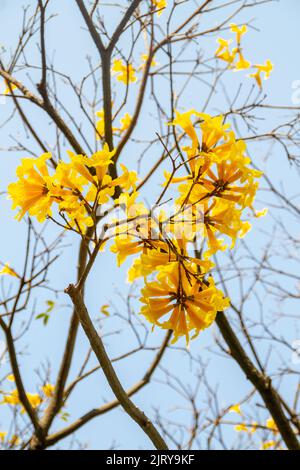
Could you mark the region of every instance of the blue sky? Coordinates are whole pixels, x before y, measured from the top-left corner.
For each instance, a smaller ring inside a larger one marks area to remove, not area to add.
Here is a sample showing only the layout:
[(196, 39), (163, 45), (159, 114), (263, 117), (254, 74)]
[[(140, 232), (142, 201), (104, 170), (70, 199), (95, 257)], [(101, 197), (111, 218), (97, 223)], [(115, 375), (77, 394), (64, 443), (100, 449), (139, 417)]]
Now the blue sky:
[[(271, 78), (264, 86), (268, 104), (292, 106), (293, 81), (300, 80), (299, 56), (297, 46), (299, 42), (300, 2), (296, 0), (282, 0), (263, 5), (256, 9), (248, 9), (236, 21), (241, 22), (251, 20), (255, 28), (249, 32), (245, 40), (245, 48), (249, 53), (248, 58), (254, 62), (261, 62), (269, 57), (275, 65)], [(58, 69), (63, 70), (76, 81), (87, 71), (86, 54), (96, 57), (94, 47), (87, 33), (82, 29), (83, 23), (74, 2), (70, 0), (53, 0), (51, 9), (60, 13), (47, 26), (47, 44), (52, 53), (55, 49), (55, 62)], [(38, 321), (33, 321), (30, 333), (18, 344), (22, 354), (20, 361), (27, 390), (33, 391), (40, 383), (35, 370), (49, 359), (53, 364), (51, 375), (53, 379), (60, 359), (69, 320), (70, 312), (66, 297), (61, 293), (55, 301), (57, 305), (46, 328)], [(88, 444), (88, 448), (107, 449), (114, 443), (120, 448), (151, 448), (148, 440), (120, 409), (114, 411), (91, 422), (77, 433), (77, 439)], [(93, 317), (99, 317), (99, 306), (113, 301), (114, 309), (123, 312), (124, 304), (118, 293), (125, 295), (129, 286), (124, 284), (128, 263), (121, 269), (117, 269), (114, 257), (107, 249), (94, 267), (87, 285), (87, 304)], [(222, 394), (222, 405), (238, 400), (242, 392), (248, 390), (248, 385), (238, 367), (226, 359), (210, 354), (209, 349), (215, 329), (211, 328), (198, 338), (191, 346), (194, 352), (209, 361), (208, 374), (213, 385), (219, 383)], [(16, 270), (22, 265), (26, 225), (15, 220), (4, 193), (1, 197), (1, 227), (0, 262), (9, 261)], [(263, 169), (292, 196), (298, 189), (298, 179), (285, 162), (283, 154), (274, 152), (271, 159), (265, 160), (267, 146), (257, 142), (251, 145), (251, 156), (256, 165)], [(96, 374), (75, 392), (67, 409), (71, 413), (70, 422), (81, 414), (111, 398), (111, 394), (101, 374)], [(19, 152), (7, 152), (6, 148), (12, 144), (11, 136), (25, 136), (20, 123), (14, 120), (0, 130), (0, 193), (5, 190), (8, 183), (14, 180), (16, 167), (24, 154)], [(67, 246), (63, 249), (57, 262), (50, 272), (51, 283), (61, 292), (75, 277), (77, 249), (80, 241), (72, 235), (65, 238)], [(154, 409), (159, 407), (172, 416), (178, 399), (175, 394), (159, 383), (154, 383), (134, 397), (134, 402), (151, 415)], [(18, 0), (12, 2), (0, 0), (1, 21), (0, 44), (8, 50), (13, 49), (21, 22), (20, 8), (24, 1)], [(152, 352), (145, 352), (136, 358), (130, 358), (115, 367), (124, 386), (128, 387), (141, 377), (152, 356)], [(164, 366), (178, 373), (185, 383), (194, 384), (184, 352), (180, 351), (167, 351)], [(194, 107), (201, 110), (207, 90), (203, 84), (194, 81), (187, 89), (180, 103), (181, 107), (187, 109)], [(106, 341), (110, 355), (114, 357), (127, 350), (134, 342), (133, 333), (125, 329), (122, 334), (107, 337)], [(142, 139), (151, 132), (155, 135), (157, 124), (153, 116), (151, 103), (145, 99), (143, 117), (134, 135), (135, 139)], [(39, 132), (50, 147), (54, 136), (49, 120), (33, 107), (29, 106), (31, 121), (36, 123)], [(241, 92), (246, 96), (251, 86), (250, 80), (229, 72), (224, 81), (228, 94), (233, 97), (241, 82), (246, 81)], [(261, 240), (259, 233), (272, 225), (272, 209), (268, 219), (257, 220), (249, 237), (250, 247), (259, 251)], [(87, 348), (87, 340), (80, 332), (72, 372), (76, 371)], [(212, 100), (208, 111), (213, 114), (226, 109), (226, 102), (220, 88)], [(212, 57), (216, 44), (216, 35), (211, 35), (200, 40), (205, 57)], [(105, 332), (110, 333), (125, 327), (117, 316), (102, 323)], [(37, 296), (36, 314), (45, 309), (45, 301), (53, 298), (53, 294), (41, 289)], [(136, 167), (135, 144), (131, 143), (123, 158), (129, 167)], [(278, 116), (274, 113), (259, 123), (259, 132), (263, 132), (277, 122)], [(13, 108), (7, 99), (5, 104), (0, 105), (0, 123), (4, 122)], [(71, 112), (76, 108), (70, 93), (60, 84), (64, 100)], [(0, 429), (6, 428), (10, 418), (9, 411), (0, 406)], [(31, 64), (39, 65), (39, 56), (34, 39), (28, 59)], [(158, 192), (157, 179), (146, 186), (146, 199), (151, 201), (153, 192)], [(156, 156), (147, 154), (142, 163), (142, 172), (146, 172)], [(151, 336), (151, 344), (158, 345), (163, 333), (156, 331)], [(49, 224), (46, 235), (49, 240), (58, 230)], [(119, 18), (105, 15), (110, 29)], [(162, 100), (169, 87), (161, 81)], [(0, 369), (0, 380), (8, 371), (4, 363)], [(27, 78), (27, 84), (32, 88), (39, 78), (36, 71), (31, 85)], [(238, 286), (233, 283), (231, 296), (238, 295)], [(25, 144), (35, 149), (35, 144), (28, 138)], [(55, 430), (65, 425), (58, 420), (54, 425)], [(263, 206), (266, 197), (262, 194), (258, 206)], [(93, 142), (92, 131), (86, 130), (88, 139)], [(59, 444), (64, 448), (71, 442), (67, 440)], [(210, 22), (218, 21), (217, 12)], [(166, 58), (162, 56), (156, 59), (162, 63)], [(188, 11), (182, 8), (182, 19)], [(188, 2), (187, 8), (191, 8), (194, 2)], [(20, 71), (20, 76), (25, 77), (24, 71)], [(26, 2), (32, 6), (36, 2)], [(133, 105), (130, 98), (128, 106)], [(225, 31), (223, 37), (229, 37)]]

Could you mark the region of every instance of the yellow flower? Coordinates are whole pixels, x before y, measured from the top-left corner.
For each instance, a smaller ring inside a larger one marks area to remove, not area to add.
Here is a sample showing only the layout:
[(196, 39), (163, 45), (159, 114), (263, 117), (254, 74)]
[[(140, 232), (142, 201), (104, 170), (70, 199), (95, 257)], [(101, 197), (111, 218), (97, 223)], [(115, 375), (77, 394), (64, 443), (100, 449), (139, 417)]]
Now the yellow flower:
[(105, 128), (104, 113), (104, 109), (102, 108), (101, 110), (96, 112), (96, 116), (99, 117), (99, 118), (96, 123), (96, 131), (97, 129), (96, 136), (97, 140), (104, 138), (105, 132)]
[(238, 51), (239, 60), (235, 63), (235, 70), (238, 71), (247, 69), (251, 66), (251, 62), (247, 61), (244, 57), (241, 51)]
[[(96, 112), (96, 114), (99, 118), (96, 123), (96, 137), (98, 140), (104, 138), (105, 134), (104, 110), (102, 108), (100, 111)], [(120, 120), (120, 127), (112, 127), (112, 131), (114, 134), (118, 133), (120, 135), (127, 130), (131, 123), (132, 119), (131, 115), (127, 112), (126, 112), (122, 118)]]
[[(142, 63), (140, 67), (140, 69), (144, 70), (147, 60), (148, 62), (149, 55), (147, 54), (141, 54), (141, 57)], [(155, 59), (154, 56), (151, 61), (150, 67), (154, 67), (158, 66), (158, 64)]]
[(0, 275), (5, 275), (5, 274), (9, 275), (13, 277), (17, 277), (20, 278), (20, 276), (16, 273), (14, 269), (9, 266), (9, 263), (5, 263), (4, 267), (0, 270)]
[(4, 92), (4, 95), (7, 95), (11, 93), (11, 91), (12, 91), (18, 88), (16, 85), (11, 83), (9, 88), (8, 83), (6, 80), (5, 83), (7, 86), (7, 87)]
[(262, 442), (261, 449), (262, 450), (267, 450), (273, 447), (275, 447), (276, 443), (274, 440), (269, 440), (271, 441), (267, 441), (263, 443)]
[[(97, 140), (104, 138), (105, 134), (105, 128), (104, 111), (102, 108), (100, 111), (96, 112), (96, 116), (99, 117), (99, 120), (97, 120), (96, 125), (96, 131), (97, 129), (96, 136)], [(114, 127), (112, 127), (112, 129), (113, 133), (114, 133), (119, 130), (118, 128)]]
[(266, 421), (266, 427), (270, 430), (275, 434), (279, 433), (278, 432), (278, 429), (276, 424), (274, 420), (272, 419), (274, 418), (268, 418)]
[(171, 125), (176, 125), (181, 127), (187, 135), (191, 138), (192, 142), (192, 148), (197, 148), (199, 147), (199, 143), (197, 134), (191, 120), (191, 116), (196, 114), (196, 111), (192, 109), (193, 110), (186, 111), (188, 112), (181, 113), (176, 110), (175, 111), (175, 119), (169, 124)]
[(112, 68), (113, 75), (116, 75), (117, 80), (122, 82), (127, 85), (127, 84), (137, 82), (136, 71), (132, 65), (132, 64), (125, 65), (121, 59), (115, 59)]
[(13, 435), (9, 441), (9, 443), (12, 447), (17, 446), (21, 443), (21, 442), (20, 438), (16, 435)]
[(83, 164), (90, 168), (96, 168), (96, 175), (99, 182), (103, 179), (107, 172), (109, 165), (113, 163), (113, 157), (115, 154), (115, 150), (110, 151), (108, 145), (105, 143), (102, 150), (95, 153), (89, 157), (85, 157), (82, 161)]
[(213, 117), (199, 113), (199, 115), (203, 120), (200, 126), (202, 134), (202, 145), (201, 147), (202, 151), (207, 152), (221, 140), (219, 139), (229, 139), (227, 132), (230, 126), (229, 124), (224, 124), (224, 119), (222, 115)]
[(191, 263), (198, 266), (199, 275), (205, 275), (214, 265), (210, 260), (200, 260), (189, 256), (187, 248), (187, 241), (181, 232), (182, 238), (177, 239), (173, 238), (168, 242), (157, 240), (151, 240), (148, 246), (145, 246), (139, 258), (136, 258), (133, 263), (128, 272), (128, 281), (131, 282), (140, 277), (145, 277), (165, 266), (169, 263), (178, 261), (179, 256), (182, 264), (188, 268)]
[(228, 411), (231, 412), (238, 413), (236, 414), (242, 415), (241, 409), (240, 408), (240, 404), (236, 404), (236, 405), (231, 406)]
[[(1, 403), (2, 404), (8, 404), (12, 406), (16, 406), (21, 404), (19, 397), (19, 395), (17, 389), (13, 389), (9, 394), (3, 394), (3, 399)], [(38, 394), (26, 393), (28, 399), (32, 407), (35, 408), (39, 406), (42, 402), (42, 399)], [(21, 413), (22, 413), (26, 412), (25, 411), (23, 407), (21, 409)]]
[(2, 404), (8, 404), (14, 406), (15, 406), (20, 404), (18, 392), (15, 388), (15, 390), (13, 390), (8, 394), (3, 394), (3, 399), (1, 403)]
[(6, 435), (7, 437), (7, 432), (5, 431), (0, 431), (0, 442), (3, 443), (4, 443), (5, 439)]
[(166, 8), (167, 4), (167, 0), (152, 0), (152, 2), (154, 6), (158, 11), (157, 10), (157, 15), (158, 17), (162, 14), (164, 9)]
[[(28, 399), (29, 402), (34, 409), (38, 407), (43, 401), (42, 397), (38, 394), (34, 394), (27, 392), (26, 395)], [(22, 406), (21, 411), (22, 414), (25, 413), (25, 410)]]
[[(163, 328), (173, 330), (175, 342), (180, 336), (184, 335), (188, 344), (189, 338), (189, 333), (192, 329), (197, 334), (211, 325), (215, 319), (217, 311), (227, 308), (228, 304), (228, 299), (223, 298), (222, 292), (216, 288), (211, 277), (205, 282), (197, 278), (195, 267), (192, 262), (188, 272), (179, 262), (172, 262), (160, 269), (155, 281), (145, 283), (145, 287), (141, 290), (142, 296), (139, 300), (146, 305), (142, 307), (141, 312), (150, 322)], [(169, 313), (169, 318), (162, 322), (160, 321)]]
[(15, 378), (13, 374), (11, 374), (7, 376), (6, 379), (11, 382), (15, 382)]
[(262, 82), (261, 73), (264, 73), (264, 78), (265, 80), (269, 78), (274, 66), (273, 66), (272, 62), (268, 59), (265, 64), (258, 64), (254, 65), (254, 69), (255, 68), (258, 70), (256, 72), (249, 75), (249, 77), (253, 77), (256, 81), (259, 87), (261, 88), (262, 86)]
[(51, 157), (51, 153), (46, 153), (37, 158), (38, 159), (32, 158), (23, 159), (21, 164), (17, 169), (17, 175), (19, 179), (16, 183), (11, 183), (8, 187), (8, 196), (13, 202), (13, 209), (19, 207), (20, 211), (17, 217), (18, 221), (22, 219), (27, 211), (31, 216), (35, 215), (38, 221), (42, 222), (46, 219), (47, 215), (51, 215), (51, 207), (53, 200), (51, 196), (51, 190), (53, 189), (52, 180), (48, 172), (46, 162)]
[(248, 430), (247, 426), (243, 423), (239, 424), (234, 426), (235, 431), (240, 432), (248, 432)]
[[(137, 184), (138, 178), (137, 173), (134, 171), (129, 171), (125, 165), (124, 164), (120, 164), (120, 166), (123, 172), (119, 177), (114, 180), (113, 184), (119, 186), (126, 191), (128, 191), (131, 189), (135, 191), (136, 187), (136, 182)], [(136, 195), (139, 193), (135, 193)]]
[(66, 228), (69, 229), (73, 227), (83, 234), (85, 233), (88, 227), (92, 227), (94, 223), (93, 219), (88, 213), (83, 202), (81, 203), (66, 200), (60, 203), (59, 207), (60, 213), (67, 217), (67, 223)]
[(41, 390), (47, 398), (48, 398), (52, 397), (55, 389), (55, 386), (49, 383), (47, 383), (41, 387)]
[(111, 246), (110, 251), (117, 254), (117, 262), (119, 266), (124, 262), (129, 255), (135, 254), (140, 252), (143, 248), (143, 242), (134, 240), (134, 237), (130, 236), (122, 235), (116, 237), (113, 245)]
[(226, 40), (218, 37), (217, 42), (219, 46), (215, 52), (215, 56), (219, 59), (220, 59), (230, 64), (234, 62), (237, 50), (238, 49), (232, 49), (234, 50), (230, 51), (229, 47), (231, 43), (231, 40)]
[(231, 32), (236, 33), (236, 40), (238, 45), (240, 45), (241, 39), (241, 38), (247, 31), (248, 30), (246, 25), (242, 25), (241, 27), (238, 27), (236, 24), (232, 23), (230, 25)]
[(255, 433), (258, 427), (258, 423), (256, 422), (252, 422), (252, 425), (250, 429), (250, 434), (251, 432), (253, 435), (254, 431)]
[(118, 130), (121, 134), (126, 131), (129, 127), (131, 123), (132, 119), (132, 117), (127, 111), (122, 118), (120, 120), (121, 127)]

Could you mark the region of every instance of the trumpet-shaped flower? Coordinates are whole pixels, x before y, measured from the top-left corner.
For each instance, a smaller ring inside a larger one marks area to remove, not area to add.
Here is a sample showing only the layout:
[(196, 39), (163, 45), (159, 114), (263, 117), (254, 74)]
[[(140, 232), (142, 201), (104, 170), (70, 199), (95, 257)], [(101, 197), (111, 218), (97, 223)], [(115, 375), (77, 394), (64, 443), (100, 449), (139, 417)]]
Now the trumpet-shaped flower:
[(38, 159), (32, 158), (23, 159), (21, 164), (17, 169), (18, 181), (9, 185), (8, 190), (8, 196), (13, 202), (13, 209), (20, 208), (20, 210), (16, 219), (21, 220), (27, 211), (32, 216), (36, 216), (38, 221), (42, 222), (46, 219), (47, 215), (51, 214), (51, 206), (54, 200), (52, 193), (53, 187), (52, 178), (49, 174), (46, 162), (50, 158), (51, 154), (47, 153), (42, 155)]
[(261, 88), (262, 86), (262, 79), (261, 74), (264, 73), (264, 79), (266, 80), (269, 78), (272, 71), (274, 67), (271, 61), (268, 59), (265, 64), (257, 64), (253, 66), (258, 70), (256, 72), (249, 75), (249, 77), (253, 77), (256, 81), (259, 87)]
[(124, 64), (122, 60), (120, 59), (114, 61), (112, 68), (112, 73), (116, 76), (117, 80), (122, 82), (127, 85), (131, 83), (137, 82), (136, 71), (132, 64)]
[[(141, 291), (142, 295), (141, 302), (145, 304), (140, 311), (150, 322), (163, 328), (173, 330), (175, 342), (181, 336), (185, 336), (187, 343), (189, 340), (189, 335), (192, 330), (197, 334), (211, 325), (215, 318), (217, 311), (227, 308), (229, 300), (224, 298), (222, 292), (216, 288), (213, 280), (211, 277), (205, 282), (188, 275), (179, 262), (169, 264), (161, 269), (156, 277), (155, 281), (145, 283), (145, 287)], [(164, 318), (168, 315), (167, 319)]]
[(238, 45), (240, 45), (241, 39), (241, 38), (247, 31), (248, 30), (246, 25), (242, 25), (241, 27), (237, 26), (235, 23), (231, 23), (230, 26), (231, 32), (236, 34), (236, 40)]
[(152, 0), (152, 3), (157, 10), (157, 16), (159, 17), (163, 12), (163, 11), (167, 6), (167, 0)]

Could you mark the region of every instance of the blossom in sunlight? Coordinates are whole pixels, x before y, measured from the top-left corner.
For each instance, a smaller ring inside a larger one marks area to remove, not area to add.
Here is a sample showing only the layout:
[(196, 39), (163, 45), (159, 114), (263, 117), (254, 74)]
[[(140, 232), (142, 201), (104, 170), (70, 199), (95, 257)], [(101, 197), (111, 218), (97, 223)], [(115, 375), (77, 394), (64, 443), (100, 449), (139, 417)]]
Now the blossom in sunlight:
[(249, 75), (249, 77), (253, 77), (260, 88), (262, 87), (262, 79), (261, 74), (264, 73), (264, 79), (266, 80), (269, 78), (272, 71), (274, 67), (271, 61), (268, 59), (265, 64), (257, 64), (253, 67), (257, 69), (257, 71)]
[(260, 449), (263, 450), (267, 450), (275, 447), (276, 445), (276, 441), (272, 440), (267, 441), (263, 442)]
[(41, 390), (43, 393), (47, 398), (51, 398), (53, 395), (55, 388), (55, 386), (49, 383), (44, 384), (46, 385), (41, 386)]
[[(172, 125), (179, 126), (190, 140), (190, 145), (182, 148), (187, 155), (187, 162), (190, 173), (181, 177), (165, 172), (166, 180), (165, 187), (171, 183), (178, 184), (179, 197), (176, 201), (177, 209), (171, 217), (162, 212), (155, 218), (140, 209), (133, 212), (132, 223), (118, 224), (111, 250), (117, 255), (118, 265), (122, 264), (128, 256), (135, 256), (128, 273), (128, 281), (132, 282), (140, 278), (144, 278), (145, 286), (142, 290), (141, 301), (144, 305), (140, 311), (150, 322), (163, 328), (173, 330), (175, 341), (182, 335), (188, 341), (191, 330), (196, 334), (213, 324), (217, 311), (227, 308), (230, 302), (216, 286), (209, 272), (213, 266), (209, 258), (220, 250), (225, 251), (228, 247), (223, 237), (227, 238), (231, 241), (230, 248), (234, 247), (237, 238), (242, 238), (251, 228), (249, 221), (242, 220), (243, 210), (248, 206), (256, 216), (253, 203), (258, 186), (257, 180), (262, 173), (249, 167), (250, 159), (245, 153), (247, 145), (241, 140), (236, 140), (235, 135), (222, 116), (212, 116), (192, 110), (182, 113), (176, 111)], [(137, 193), (123, 194), (115, 201), (117, 205), (125, 206), (128, 218), (131, 210), (140, 206), (136, 202)], [(189, 244), (201, 233), (203, 249), (201, 257), (190, 254)], [(235, 405), (230, 409), (240, 414), (240, 405)], [(195, 124), (191, 121), (195, 115)], [(134, 224), (139, 227), (134, 231)]]
[(265, 80), (269, 78), (270, 74), (273, 69), (273, 65), (269, 59), (267, 60), (265, 64), (255, 64), (252, 66), (251, 62), (244, 57), (241, 46), (241, 41), (242, 37), (247, 31), (247, 25), (242, 25), (241, 27), (231, 22), (230, 27), (231, 32), (236, 35), (236, 46), (230, 50), (230, 45), (233, 41), (220, 38), (217, 39), (219, 46), (215, 52), (215, 56), (220, 59), (228, 63), (230, 67), (234, 71), (239, 71), (248, 69), (251, 67), (257, 70), (248, 76), (255, 79), (257, 83), (260, 88), (262, 87), (262, 79), (261, 74), (264, 73), (264, 78)]
[[(212, 116), (193, 109), (182, 113), (176, 110), (174, 120), (168, 125), (179, 126), (190, 144), (181, 148), (186, 154), (186, 175), (165, 173), (166, 181), (163, 185), (165, 189), (171, 184), (178, 184), (178, 195), (173, 215), (169, 215), (162, 209), (156, 214), (149, 210), (143, 202), (138, 201), (138, 174), (121, 163), (118, 174), (113, 177), (109, 167), (115, 163), (115, 152), (104, 142), (103, 148), (89, 156), (67, 151), (69, 161), (60, 161), (50, 176), (46, 163), (51, 155), (46, 153), (37, 159), (24, 159), (17, 171), (18, 181), (9, 185), (9, 193), (15, 207), (21, 207), (20, 217), (27, 212), (42, 221), (48, 216), (55, 220), (51, 210), (54, 203), (58, 215), (63, 218), (63, 226), (84, 236), (88, 228), (96, 227), (99, 206), (111, 202), (111, 206), (123, 211), (124, 216), (108, 224), (104, 239), (97, 245), (101, 250), (108, 240), (114, 239), (110, 249), (116, 256), (119, 267), (130, 255), (135, 257), (128, 272), (128, 282), (143, 278), (145, 285), (142, 289), (141, 312), (152, 324), (174, 331), (174, 342), (183, 335), (188, 341), (192, 331), (195, 336), (214, 322), (216, 314), (229, 306), (229, 301), (217, 287), (210, 272), (214, 265), (210, 259), (215, 253), (234, 247), (236, 239), (244, 237), (252, 225), (242, 218), (244, 209), (248, 207), (256, 217), (264, 215), (265, 209), (256, 213), (253, 204), (261, 173), (248, 165), (252, 162), (246, 154), (246, 143), (238, 139), (222, 115)], [(14, 391), (4, 395), (3, 403), (19, 404), (18, 393)], [(127, 112), (121, 120), (120, 134), (130, 126), (132, 117)], [(28, 394), (28, 398), (34, 408), (42, 404), (42, 397), (37, 394)], [(47, 397), (53, 393), (52, 385), (46, 384), (41, 392)], [(195, 245), (201, 235), (200, 251)], [(230, 409), (239, 412), (238, 404)], [(6, 265), (1, 272), (7, 272), (10, 268)], [(100, 310), (107, 315), (106, 305)], [(116, 195), (116, 187), (121, 193)]]
[[(16, 388), (9, 393), (3, 393), (3, 398), (1, 403), (0, 404), (7, 404), (13, 406), (21, 405), (18, 392)], [(41, 396), (37, 394), (26, 392), (26, 396), (27, 396), (29, 402), (33, 408), (37, 408), (42, 402), (43, 401)], [(25, 411), (25, 410), (22, 406), (21, 411), (22, 415)]]
[(27, 158), (23, 159), (21, 164), (17, 169), (17, 175), (19, 179), (16, 183), (11, 183), (8, 187), (8, 196), (13, 202), (13, 209), (19, 208), (20, 210), (17, 216), (17, 220), (21, 220), (27, 211), (32, 216), (36, 216), (38, 221), (42, 222), (46, 219), (47, 215), (51, 214), (51, 206), (53, 202), (53, 198), (51, 196), (51, 191), (53, 187), (52, 178), (49, 174), (46, 161), (52, 156), (48, 153), (46, 153), (37, 158)]
[(215, 52), (215, 56), (219, 59), (220, 59), (230, 64), (234, 62), (237, 50), (238, 49), (233, 49), (231, 52), (230, 49), (231, 40), (226, 40), (218, 37), (217, 42), (219, 46)]
[(3, 444), (7, 435), (7, 432), (5, 431), (0, 431), (0, 443), (1, 443)]
[(136, 172), (137, 171), (129, 171), (125, 165), (124, 164), (120, 164), (120, 166), (123, 172), (116, 180), (116, 184), (120, 185), (125, 191), (129, 191), (131, 189), (135, 190), (136, 188), (136, 184), (138, 180), (138, 176)]
[[(42, 397), (39, 394), (26, 392), (26, 395), (29, 402), (32, 407), (33, 408), (35, 409), (39, 407), (43, 401)], [(22, 406), (21, 411), (22, 414), (26, 413), (25, 412), (25, 410)]]
[(195, 110), (191, 110), (183, 113), (181, 113), (176, 110), (175, 111), (175, 118), (170, 124), (170, 125), (179, 126), (183, 129), (185, 133), (189, 136), (192, 141), (192, 147), (193, 149), (198, 148), (199, 144), (199, 142), (197, 134), (193, 124), (191, 120), (191, 116), (196, 114)]
[[(147, 61), (148, 61), (149, 57), (149, 55), (147, 54), (141, 54), (141, 59), (142, 63), (140, 67), (140, 69), (144, 69)], [(155, 59), (154, 56), (151, 61), (150, 67), (154, 67), (158, 66), (158, 64)]]
[(152, 0), (152, 3), (157, 11), (157, 16), (159, 17), (163, 12), (163, 11), (167, 6), (167, 0)]
[(9, 94), (14, 90), (19, 88), (14, 84), (11, 83), (9, 87), (8, 84), (8, 83), (6, 80), (5, 83), (7, 86), (4, 92), (4, 95), (7, 95)]
[(0, 271), (0, 275), (10, 275), (10, 276), (19, 278), (20, 277), (13, 268), (10, 267), (9, 263), (5, 263), (5, 264), (1, 270)]
[(118, 81), (120, 81), (127, 85), (127, 84), (137, 82), (136, 71), (132, 64), (125, 65), (121, 59), (115, 59), (113, 63), (112, 69), (113, 75), (115, 75)]
[[(96, 133), (96, 137), (98, 140), (104, 138), (105, 134), (105, 126), (104, 115), (104, 111), (102, 108), (101, 110), (96, 112), (96, 116), (99, 118), (96, 122), (96, 128), (97, 132)], [(112, 127), (112, 130), (114, 134), (117, 130), (118, 132), (118, 128), (114, 127)]]
[[(27, 211), (30, 216), (36, 216), (39, 221), (44, 221), (48, 216), (56, 221), (55, 217), (58, 213), (64, 220), (63, 224), (66, 229), (74, 230), (82, 235), (86, 232), (87, 228), (94, 226), (98, 206), (108, 202), (114, 195), (117, 186), (126, 191), (135, 190), (137, 179), (136, 171), (130, 171), (121, 163), (121, 172), (119, 176), (113, 179), (109, 172), (109, 168), (113, 161), (116, 150), (110, 150), (105, 142), (103, 148), (89, 156), (76, 154), (68, 150), (69, 162), (60, 161), (50, 176), (45, 162), (52, 156), (46, 153), (37, 159), (24, 159), (21, 166), (17, 170), (18, 182), (10, 184), (8, 189), (10, 198), (13, 199), (13, 207), (22, 207), (18, 219), (22, 218)], [(52, 209), (53, 202), (57, 210), (53, 218)], [(124, 128), (127, 122), (123, 122)]]
[(248, 432), (248, 428), (247, 428), (246, 424), (242, 423), (240, 424), (238, 424), (234, 426), (235, 431), (240, 432)]
[(215, 265), (209, 260), (203, 260), (192, 257), (188, 251), (188, 239), (184, 237), (184, 234), (180, 233), (180, 238), (176, 238), (174, 237), (168, 241), (158, 240), (147, 240), (147, 244), (144, 245), (143, 251), (140, 252), (140, 257), (134, 260), (128, 272), (128, 281), (132, 282), (140, 277), (146, 277), (168, 264), (177, 262), (179, 258), (182, 265), (188, 270), (190, 265), (197, 266), (197, 275), (202, 277)]
[(132, 117), (127, 111), (121, 119), (120, 118), (120, 123), (121, 125), (119, 129), (118, 127), (118, 130), (121, 134), (126, 131), (129, 127), (132, 121)]
[(277, 434), (279, 432), (276, 424), (273, 418), (268, 418), (266, 421), (266, 427), (274, 433), (272, 434)]
[[(126, 112), (122, 118), (120, 120), (120, 127), (117, 127), (113, 126), (112, 129), (113, 134), (117, 134), (121, 135), (123, 133), (127, 130), (131, 123), (132, 119), (131, 115), (127, 112)], [(99, 118), (96, 123), (96, 137), (98, 140), (104, 138), (105, 134), (105, 133), (104, 110), (102, 109), (96, 113), (97, 117), (99, 117)]]
[(231, 406), (228, 411), (231, 412), (236, 413), (240, 415), (242, 415), (241, 408), (240, 409), (240, 404), (236, 404), (236, 405)]
[[(187, 343), (189, 342), (189, 333), (193, 330), (196, 335), (211, 325), (215, 318), (217, 311), (222, 310), (228, 307), (228, 299), (223, 297), (222, 292), (216, 288), (211, 276), (206, 282), (200, 281), (189, 272), (188, 274), (179, 262), (175, 262), (161, 268), (154, 281), (150, 282), (146, 281), (145, 286), (141, 291), (142, 295), (140, 301), (145, 304), (140, 311), (150, 322), (163, 328), (172, 330), (174, 334), (174, 342), (181, 336), (185, 336)], [(192, 272), (195, 268), (191, 263), (190, 269)], [(166, 314), (170, 317), (165, 319)]]
[(15, 378), (13, 374), (11, 374), (7, 376), (6, 379), (10, 382), (15, 382)]
[(107, 172), (109, 165), (113, 163), (113, 157), (115, 153), (115, 150), (110, 151), (108, 145), (105, 143), (102, 150), (100, 150), (93, 154), (89, 157), (85, 157), (81, 159), (80, 164), (89, 168), (94, 168), (96, 171), (96, 175), (98, 182), (102, 181)]
[(234, 70), (238, 71), (247, 69), (251, 67), (251, 62), (245, 59), (242, 53), (243, 52), (238, 51), (238, 55), (239, 59), (235, 64), (234, 66)]
[(248, 30), (246, 25), (242, 25), (241, 27), (237, 26), (235, 23), (231, 23), (230, 26), (231, 32), (236, 34), (236, 41), (238, 45), (240, 45), (241, 39), (241, 38), (247, 31)]
[(110, 249), (113, 253), (117, 254), (117, 261), (119, 266), (124, 262), (129, 255), (136, 254), (143, 250), (143, 241), (135, 241), (134, 237), (125, 235), (116, 237), (114, 243)]
[(20, 404), (18, 391), (15, 389), (10, 392), (11, 393), (3, 394), (2, 398), (2, 402), (0, 402), (0, 404), (8, 404), (14, 406), (18, 405)]
[(9, 441), (9, 445), (12, 447), (18, 446), (21, 442), (21, 440), (18, 436), (14, 434)]

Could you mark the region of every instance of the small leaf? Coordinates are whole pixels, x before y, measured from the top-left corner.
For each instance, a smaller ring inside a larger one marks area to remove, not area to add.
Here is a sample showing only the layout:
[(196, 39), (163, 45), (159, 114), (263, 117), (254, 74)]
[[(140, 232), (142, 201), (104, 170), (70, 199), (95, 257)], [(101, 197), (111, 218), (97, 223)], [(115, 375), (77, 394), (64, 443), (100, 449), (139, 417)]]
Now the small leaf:
[(55, 306), (55, 302), (51, 300), (47, 300), (46, 303), (46, 304), (48, 307), (46, 311), (39, 314), (34, 318), (38, 319), (42, 319), (45, 326), (47, 325), (50, 317), (49, 313), (53, 310)]
[(68, 420), (70, 416), (70, 414), (66, 412), (65, 412), (61, 414), (61, 419), (64, 421), (68, 421)]
[(48, 306), (47, 313), (50, 313), (53, 309), (55, 306), (55, 302), (51, 300), (47, 300), (46, 303)]
[(39, 314), (34, 318), (39, 319), (40, 319), (44, 318), (45, 314), (46, 313), (43, 313)]

